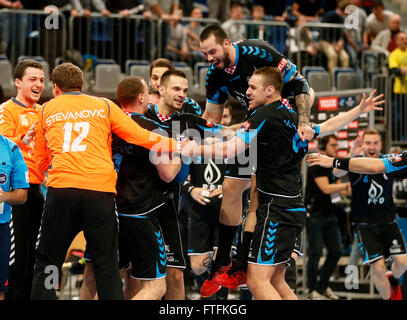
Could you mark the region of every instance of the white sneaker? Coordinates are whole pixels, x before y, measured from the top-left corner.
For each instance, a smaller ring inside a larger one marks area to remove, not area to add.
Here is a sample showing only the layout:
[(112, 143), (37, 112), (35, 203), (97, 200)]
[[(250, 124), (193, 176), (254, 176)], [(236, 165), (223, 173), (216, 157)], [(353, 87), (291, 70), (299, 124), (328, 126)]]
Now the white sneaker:
[(327, 287), (323, 294), (323, 295), (331, 300), (339, 300), (339, 297), (335, 294), (334, 293), (330, 287)]
[(309, 297), (310, 300), (329, 300), (326, 296), (322, 295), (315, 290), (314, 290), (310, 292)]

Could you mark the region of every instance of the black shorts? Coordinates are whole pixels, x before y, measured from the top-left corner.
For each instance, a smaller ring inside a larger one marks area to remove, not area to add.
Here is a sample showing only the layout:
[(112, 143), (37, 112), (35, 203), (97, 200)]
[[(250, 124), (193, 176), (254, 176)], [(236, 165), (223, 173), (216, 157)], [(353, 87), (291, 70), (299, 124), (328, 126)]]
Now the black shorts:
[(302, 256), (303, 254), (302, 236), (302, 234), (301, 233), (296, 239), (295, 242), (293, 252), (295, 252), (298, 256)]
[(257, 166), (257, 151), (255, 148), (256, 144), (255, 140), (254, 143), (251, 143), (251, 147), (247, 149), (234, 158), (228, 158), (226, 161), (225, 177), (236, 179), (249, 180), (251, 179), (251, 175), (254, 171)]
[(391, 259), (392, 256), (406, 254), (405, 242), (402, 234), (396, 221), (386, 224), (370, 225), (359, 223), (356, 228), (359, 245), (361, 249), (363, 257), (363, 264), (372, 263), (382, 258), (387, 259)]
[(157, 215), (162, 213), (159, 207), (149, 214), (136, 216), (123, 216), (119, 214), (119, 268), (131, 268), (131, 276), (136, 279), (146, 280), (150, 280), (162, 278), (166, 276), (166, 262), (165, 244), (161, 228), (158, 222)]
[(214, 249), (218, 246), (218, 235), (219, 219), (220, 207), (208, 207), (198, 204), (193, 204), (191, 208), (188, 221), (188, 255), (201, 255), (207, 253), (212, 253)]
[(301, 94), (310, 94), (310, 87), (308, 82), (307, 81), (298, 71), (294, 78), (283, 86), (282, 95), (283, 98), (294, 97)]
[(237, 179), (240, 180), (251, 180), (251, 173), (249, 173), (249, 169), (245, 166), (238, 164), (240, 163), (236, 163), (234, 164), (227, 164), (225, 172), (225, 178)]
[(87, 245), (87, 249), (92, 258), (94, 264), (95, 276), (98, 282), (98, 294), (100, 299), (122, 299), (123, 295), (122, 283), (119, 275), (118, 254), (118, 221), (114, 193), (72, 188), (56, 188), (48, 187), (41, 224), (39, 240), (37, 246), (32, 295), (32, 299), (47, 299), (56, 298), (54, 290), (50, 290), (45, 287), (47, 273), (43, 271), (51, 265), (61, 268), (66, 257), (67, 250), (77, 234), (83, 230)]
[(8, 292), (8, 283), (9, 271), (10, 249), (10, 227), (8, 222), (0, 224), (0, 292), (4, 293)]
[(185, 269), (186, 263), (183, 252), (182, 243), (179, 224), (179, 218), (176, 203), (175, 205), (174, 199), (167, 199), (164, 204), (160, 209), (160, 213), (157, 217), (163, 233), (166, 246), (167, 263), (167, 267), (172, 267)]
[(306, 211), (302, 202), (299, 198), (291, 199), (274, 198), (271, 202), (261, 204), (256, 212), (257, 221), (249, 254), (248, 263), (273, 266), (283, 263), (288, 263), (292, 253), (304, 227), (306, 219)]

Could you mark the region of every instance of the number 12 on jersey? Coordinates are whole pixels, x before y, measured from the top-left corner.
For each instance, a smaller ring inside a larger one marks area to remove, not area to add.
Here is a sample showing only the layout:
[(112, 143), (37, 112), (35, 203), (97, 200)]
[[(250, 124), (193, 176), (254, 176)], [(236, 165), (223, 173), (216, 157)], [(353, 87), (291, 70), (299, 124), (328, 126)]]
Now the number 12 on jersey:
[[(74, 123), (66, 122), (64, 128), (64, 132), (65, 130), (64, 137), (63, 148), (63, 152), (80, 152), (86, 150), (86, 144), (81, 145), (82, 140), (88, 135), (89, 131), (89, 122), (78, 122)], [(79, 132), (79, 135), (75, 138), (71, 144), (72, 135), (72, 131)]]

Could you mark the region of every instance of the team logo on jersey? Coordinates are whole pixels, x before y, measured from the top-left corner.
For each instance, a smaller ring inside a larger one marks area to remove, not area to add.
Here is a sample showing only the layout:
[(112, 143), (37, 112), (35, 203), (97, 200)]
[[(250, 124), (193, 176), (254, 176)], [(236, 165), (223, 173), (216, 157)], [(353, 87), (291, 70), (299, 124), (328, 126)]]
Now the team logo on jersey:
[(206, 124), (207, 127), (212, 127), (213, 125), (213, 123), (209, 121), (207, 121)]
[(207, 184), (209, 185), (213, 185), (217, 183), (221, 178), (221, 173), (219, 169), (215, 163), (210, 159), (208, 164), (204, 172), (204, 178)]
[(368, 202), (368, 204), (374, 204), (372, 205), (380, 204), (380, 205), (384, 203), (385, 199), (382, 196), (383, 191), (383, 187), (379, 184), (376, 181), (372, 180), (371, 185), (368, 192), (369, 197)]
[(397, 239), (393, 239), (392, 242), (392, 244), (390, 248), (389, 247), (389, 251), (391, 254), (395, 254), (400, 253), (402, 252), (401, 247), (401, 245), (399, 244)]
[(248, 130), (251, 125), (252, 124), (248, 121), (247, 121), (243, 123), (242, 126), (245, 130)]
[(398, 156), (395, 156), (391, 158), (390, 159), (391, 162), (393, 163), (398, 162), (402, 160), (402, 157), (397, 155)]
[(277, 67), (277, 68), (280, 72), (287, 66), (288, 62), (285, 58), (282, 58), (279, 63)]
[(4, 185), (7, 181), (8, 180), (8, 176), (4, 173), (0, 173), (0, 185)]

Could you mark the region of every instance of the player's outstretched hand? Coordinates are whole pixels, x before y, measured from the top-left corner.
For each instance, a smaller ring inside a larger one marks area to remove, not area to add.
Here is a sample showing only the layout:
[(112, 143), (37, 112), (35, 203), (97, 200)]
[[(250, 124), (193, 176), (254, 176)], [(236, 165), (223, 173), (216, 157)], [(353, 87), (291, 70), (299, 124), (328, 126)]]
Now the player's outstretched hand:
[(350, 150), (350, 156), (355, 157), (353, 156), (358, 156), (363, 154), (362, 143), (362, 137), (359, 136), (353, 141), (352, 146)]
[(315, 132), (309, 124), (299, 124), (297, 132), (298, 132), (299, 136), (302, 141), (308, 140), (309, 141), (313, 139), (315, 134)]
[(309, 166), (313, 166), (318, 165), (327, 168), (332, 168), (333, 166), (333, 164), (334, 158), (323, 155), (321, 154), (314, 153), (307, 155), (305, 160), (306, 162)]
[(359, 103), (361, 113), (365, 113), (369, 112), (373, 110), (381, 111), (384, 109), (382, 108), (377, 106), (384, 104), (385, 100), (383, 99), (384, 95), (382, 94), (379, 95), (375, 97), (375, 95), (377, 91), (378, 90), (374, 89), (367, 99), (365, 92), (362, 97), (360, 104)]
[(24, 136), (22, 139), (22, 142), (26, 145), (28, 145), (34, 137), (36, 128), (37, 122), (34, 122), (28, 131)]

